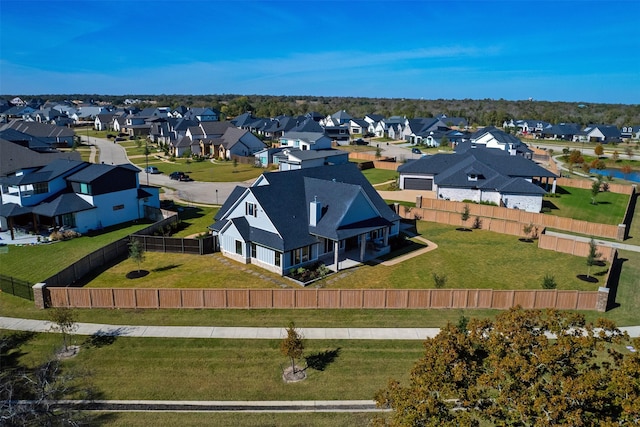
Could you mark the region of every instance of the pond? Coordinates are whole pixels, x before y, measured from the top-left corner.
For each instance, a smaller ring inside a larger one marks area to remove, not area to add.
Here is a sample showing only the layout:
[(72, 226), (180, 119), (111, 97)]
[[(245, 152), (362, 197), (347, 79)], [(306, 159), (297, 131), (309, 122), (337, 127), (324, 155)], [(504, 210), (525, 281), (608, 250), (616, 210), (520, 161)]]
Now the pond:
[(618, 169), (604, 169), (600, 170), (596, 169), (591, 169), (590, 172), (592, 174), (599, 174), (605, 176), (603, 177), (611, 176), (618, 179), (624, 179), (630, 181), (636, 182), (640, 182), (640, 172), (636, 171), (632, 171), (630, 174), (625, 174)]

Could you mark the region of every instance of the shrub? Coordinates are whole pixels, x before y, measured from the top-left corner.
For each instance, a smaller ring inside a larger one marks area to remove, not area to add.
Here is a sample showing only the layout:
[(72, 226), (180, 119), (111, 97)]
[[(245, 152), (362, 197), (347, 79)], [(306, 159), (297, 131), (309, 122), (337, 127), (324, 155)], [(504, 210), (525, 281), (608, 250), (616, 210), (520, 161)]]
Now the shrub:
[(555, 289), (557, 286), (554, 276), (547, 274), (546, 273), (543, 279), (542, 286), (543, 289)]
[(433, 277), (435, 286), (438, 289), (444, 288), (446, 284), (447, 280), (447, 276), (443, 274), (444, 275), (438, 275), (437, 273), (433, 273)]
[(472, 225), (472, 228), (475, 229), (481, 229), (482, 227), (482, 221), (480, 217), (478, 216), (476, 216)]

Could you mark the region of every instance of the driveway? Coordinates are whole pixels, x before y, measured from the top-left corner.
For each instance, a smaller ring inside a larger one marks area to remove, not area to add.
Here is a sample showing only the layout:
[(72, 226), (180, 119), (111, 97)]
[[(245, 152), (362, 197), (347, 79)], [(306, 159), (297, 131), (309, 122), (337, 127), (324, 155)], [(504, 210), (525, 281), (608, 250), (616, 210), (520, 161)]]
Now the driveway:
[[(194, 204), (221, 205), (229, 196), (235, 187), (239, 185), (247, 187), (250, 183), (240, 182), (200, 182), (196, 181), (184, 182), (172, 180), (165, 174), (146, 174), (140, 167), (141, 171), (139, 178), (141, 184), (147, 184), (164, 188), (164, 194), (161, 194), (161, 198), (170, 199), (179, 199), (185, 202)], [(82, 140), (94, 145), (100, 150), (100, 162), (114, 165), (130, 163), (124, 148), (118, 144), (108, 140), (100, 138), (81, 136)]]

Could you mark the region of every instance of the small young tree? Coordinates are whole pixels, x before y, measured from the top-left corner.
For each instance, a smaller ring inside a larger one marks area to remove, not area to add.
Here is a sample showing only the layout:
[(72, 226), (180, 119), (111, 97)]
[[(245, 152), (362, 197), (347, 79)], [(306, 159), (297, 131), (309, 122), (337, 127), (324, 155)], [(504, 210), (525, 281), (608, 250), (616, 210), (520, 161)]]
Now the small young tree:
[(67, 351), (69, 346), (69, 337), (77, 328), (75, 313), (70, 308), (62, 307), (52, 308), (49, 317), (52, 323), (51, 328), (52, 331), (61, 333), (63, 338), (63, 345), (64, 351)]
[(530, 235), (532, 233), (533, 229), (533, 223), (529, 223), (529, 224), (523, 226), (523, 231), (527, 239), (531, 240)]
[(434, 272), (433, 274), (433, 278), (435, 286), (438, 289), (444, 288), (446, 284), (447, 280), (447, 276), (444, 274), (440, 275)]
[(631, 159), (634, 155), (633, 149), (629, 146), (628, 145), (625, 149), (625, 154)]
[(597, 249), (596, 244), (593, 238), (591, 238), (589, 242), (589, 252), (587, 256), (586, 263), (588, 267), (587, 278), (590, 278), (590, 272), (591, 266), (595, 265), (599, 260), (601, 253), (597, 252)]
[(602, 183), (602, 179), (601, 175), (598, 175), (598, 179), (593, 182), (591, 188), (591, 193), (592, 197), (591, 204), (596, 205), (597, 203), (596, 198), (600, 191)]
[(287, 335), (281, 342), (280, 348), (282, 353), (283, 354), (290, 359), (292, 372), (294, 375), (296, 372), (296, 367), (295, 363), (296, 359), (301, 358), (304, 350), (304, 343), (302, 335), (297, 330), (293, 321), (291, 321), (286, 331)]
[(466, 230), (466, 223), (468, 220), (470, 216), (470, 212), (469, 207), (467, 204), (465, 204), (461, 213), (461, 217), (460, 217), (463, 224), (463, 226)]
[(129, 259), (137, 263), (138, 267), (138, 272), (140, 272), (140, 263), (144, 262), (145, 256), (144, 249), (142, 245), (139, 240), (133, 239), (129, 245)]
[(472, 228), (475, 229), (481, 229), (482, 227), (482, 221), (480, 217), (478, 216), (476, 216), (472, 225)]
[(618, 151), (616, 150), (615, 150), (612, 155), (612, 160), (614, 160), (614, 162), (618, 162), (619, 160), (619, 156), (620, 156)]
[(237, 158), (233, 158), (233, 172), (236, 173), (237, 171), (238, 162)]
[(378, 159), (381, 157), (381, 149), (378, 147), (377, 146), (375, 153), (375, 158)]

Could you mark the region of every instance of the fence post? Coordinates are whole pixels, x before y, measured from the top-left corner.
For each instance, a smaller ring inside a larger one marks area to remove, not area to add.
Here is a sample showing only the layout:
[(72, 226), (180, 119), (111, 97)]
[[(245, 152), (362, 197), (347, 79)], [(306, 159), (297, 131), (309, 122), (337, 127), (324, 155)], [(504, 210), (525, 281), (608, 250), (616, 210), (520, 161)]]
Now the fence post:
[(43, 309), (47, 308), (46, 301), (44, 294), (46, 290), (46, 283), (37, 283), (32, 286), (35, 306), (36, 308)]
[(598, 290), (597, 300), (595, 310), (601, 312), (605, 312), (607, 308), (608, 304), (609, 295), (610, 289), (605, 287), (599, 287)]

